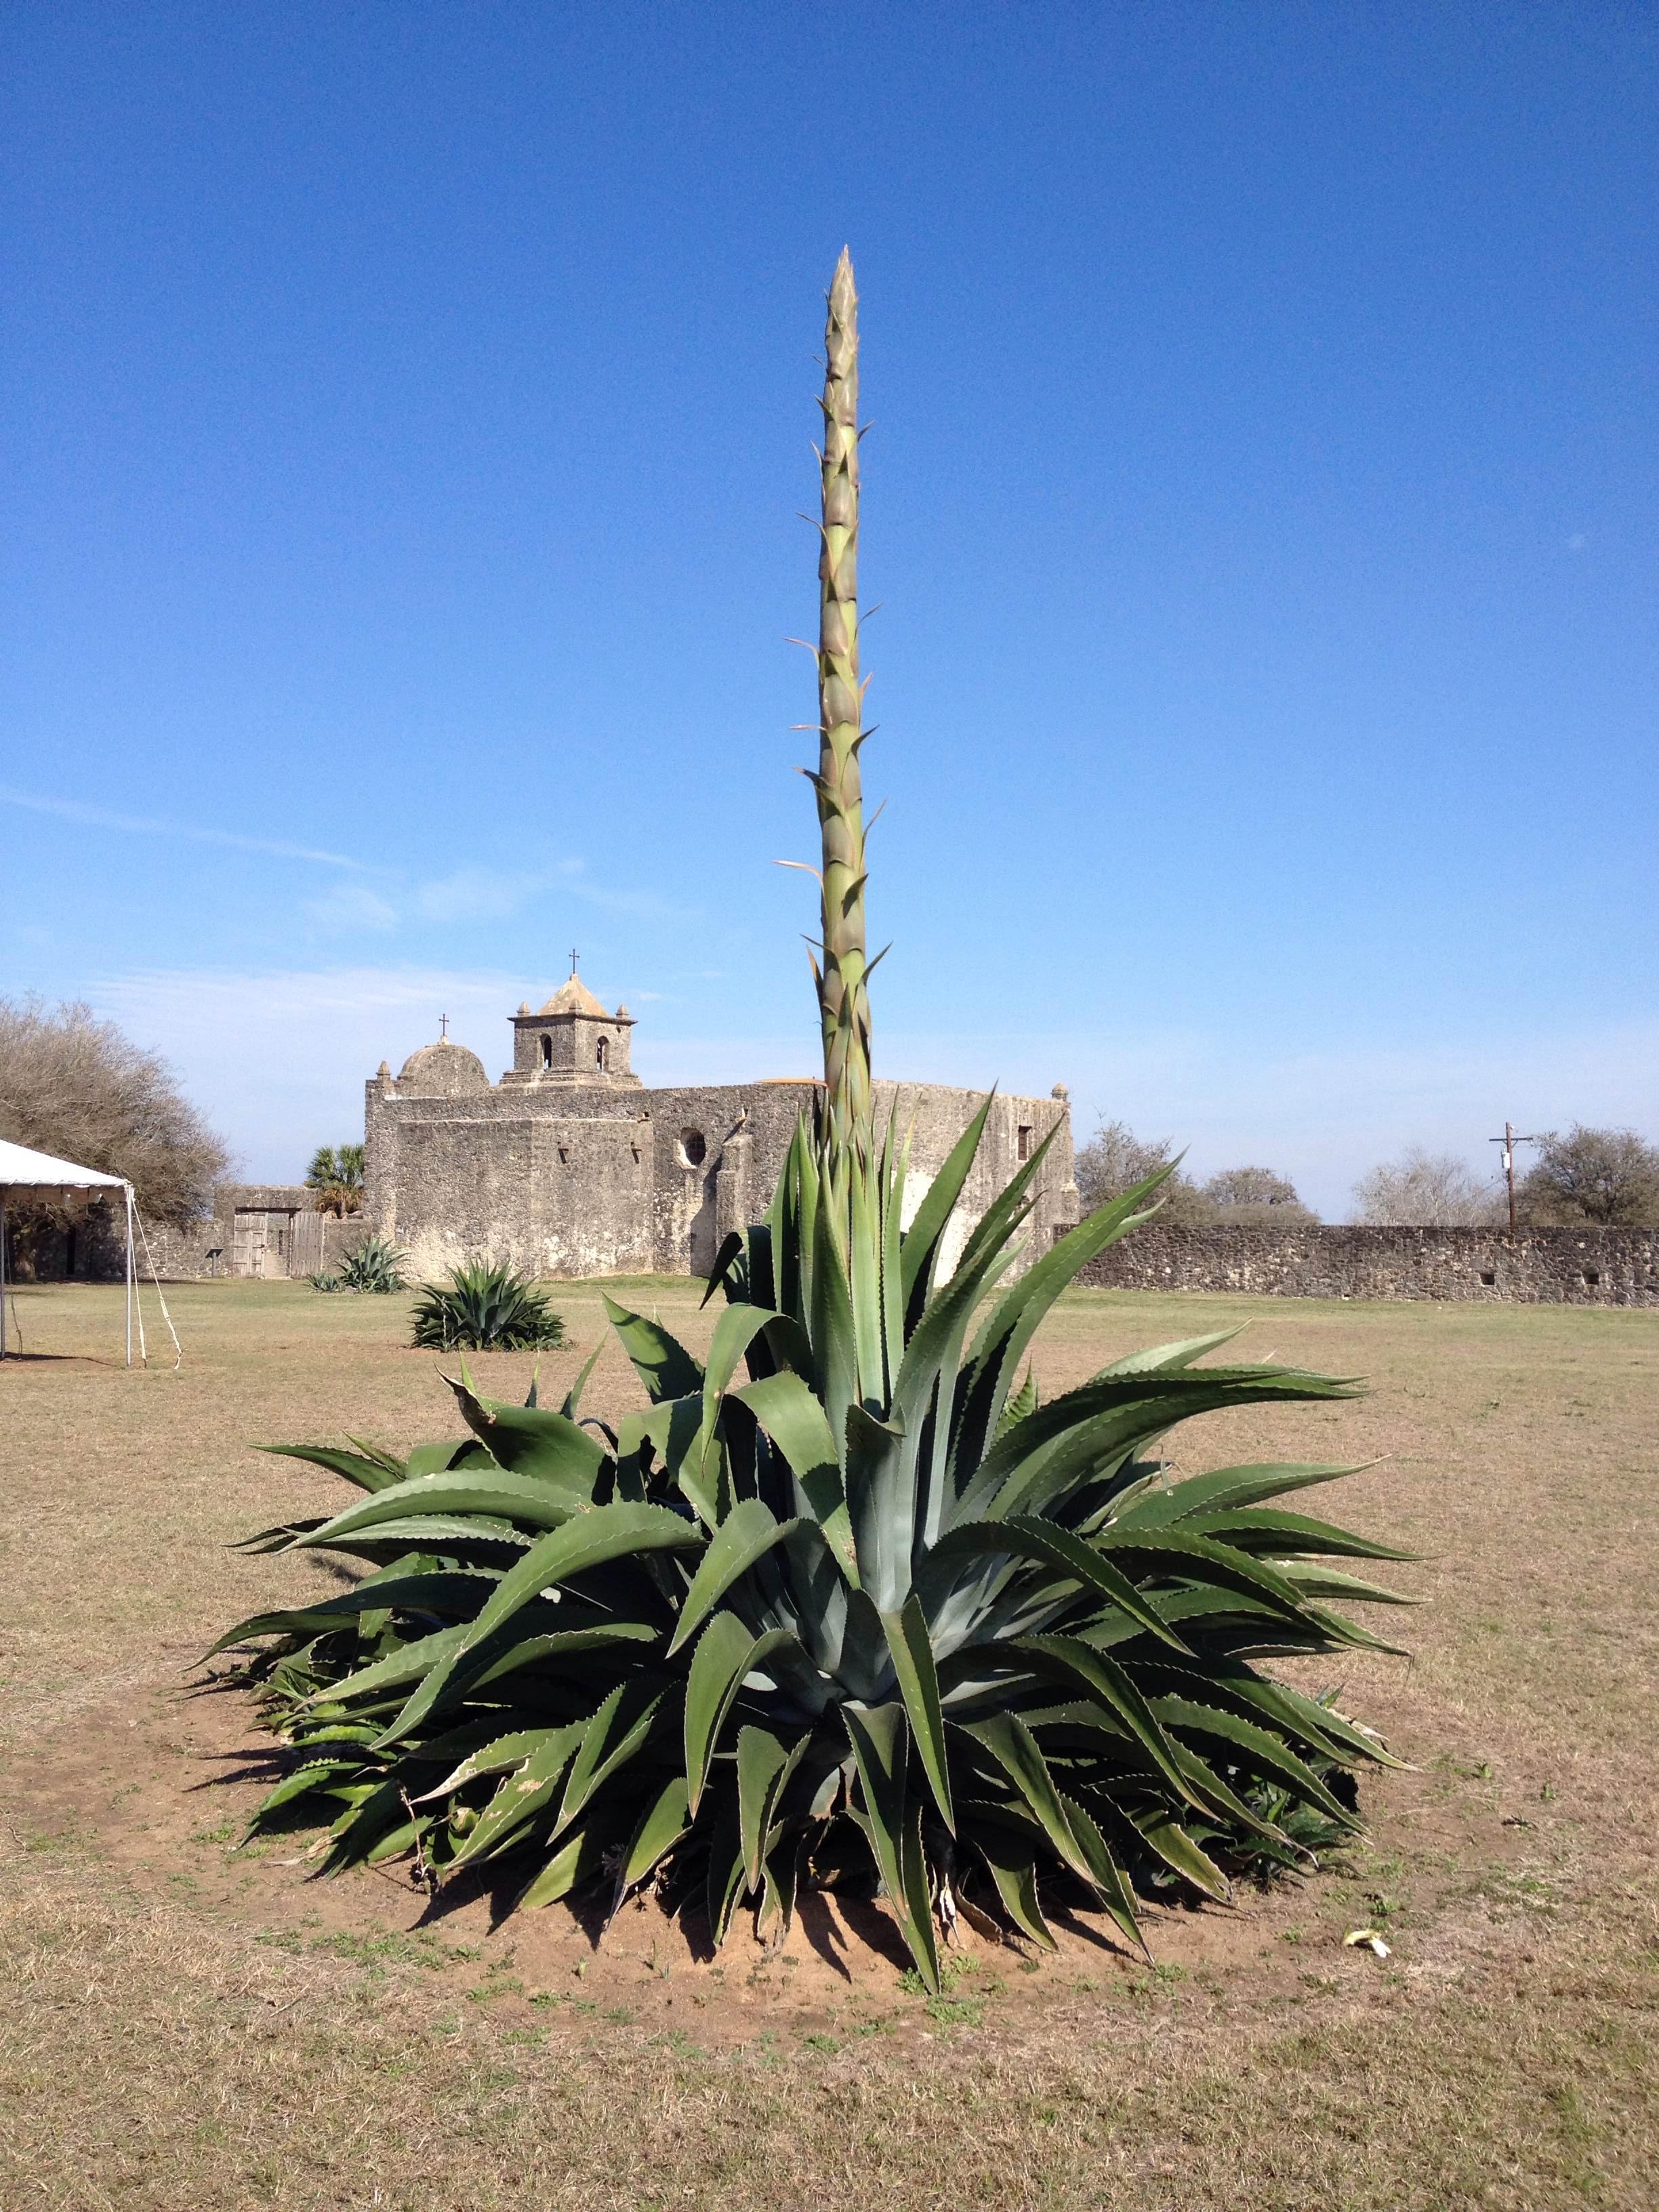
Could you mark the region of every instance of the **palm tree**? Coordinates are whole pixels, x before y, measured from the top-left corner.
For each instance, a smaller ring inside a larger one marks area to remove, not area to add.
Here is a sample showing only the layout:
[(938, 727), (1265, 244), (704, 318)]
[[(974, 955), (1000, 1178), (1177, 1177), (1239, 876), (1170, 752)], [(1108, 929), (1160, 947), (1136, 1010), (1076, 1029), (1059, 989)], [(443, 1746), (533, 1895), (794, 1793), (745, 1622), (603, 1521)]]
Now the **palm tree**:
[(317, 1212), (334, 1213), (338, 1218), (361, 1211), (363, 1200), (365, 1146), (349, 1144), (338, 1146), (319, 1146), (313, 1157), (306, 1178), (306, 1186), (315, 1194), (313, 1202)]

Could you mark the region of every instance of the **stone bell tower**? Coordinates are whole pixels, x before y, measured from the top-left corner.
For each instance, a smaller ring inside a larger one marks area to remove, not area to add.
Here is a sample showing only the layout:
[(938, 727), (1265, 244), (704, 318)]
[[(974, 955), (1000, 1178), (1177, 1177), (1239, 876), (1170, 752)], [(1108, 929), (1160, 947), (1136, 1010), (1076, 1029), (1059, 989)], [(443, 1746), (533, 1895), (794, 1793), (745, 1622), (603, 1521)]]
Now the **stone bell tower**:
[(535, 1013), (526, 1002), (514, 1018), (515, 1063), (503, 1082), (571, 1088), (638, 1088), (640, 1080), (630, 1066), (630, 1037), (634, 1022), (623, 1005), (609, 1013), (576, 974), (574, 969), (569, 980)]

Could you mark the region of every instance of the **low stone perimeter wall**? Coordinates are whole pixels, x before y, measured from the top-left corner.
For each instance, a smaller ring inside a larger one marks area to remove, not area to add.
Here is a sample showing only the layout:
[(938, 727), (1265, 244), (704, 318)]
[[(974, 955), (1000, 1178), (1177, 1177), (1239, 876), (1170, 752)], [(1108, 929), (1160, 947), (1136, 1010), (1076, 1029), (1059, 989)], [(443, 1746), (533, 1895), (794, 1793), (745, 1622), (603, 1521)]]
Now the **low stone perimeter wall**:
[(1593, 1228), (1523, 1230), (1515, 1239), (1498, 1231), (1312, 1225), (1295, 1229), (1162, 1226), (1149, 1223), (1083, 1267), (1076, 1282), (1095, 1287), (1370, 1299), (1433, 1299), (1659, 1307), (1659, 1231)]

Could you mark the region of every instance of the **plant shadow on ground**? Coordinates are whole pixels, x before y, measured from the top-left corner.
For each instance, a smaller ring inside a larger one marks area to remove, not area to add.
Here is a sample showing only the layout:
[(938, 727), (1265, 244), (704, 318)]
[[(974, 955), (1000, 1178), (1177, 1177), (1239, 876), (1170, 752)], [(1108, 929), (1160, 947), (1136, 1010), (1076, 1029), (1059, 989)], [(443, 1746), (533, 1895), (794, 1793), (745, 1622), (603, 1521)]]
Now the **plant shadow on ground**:
[[(1419, 1767), (1366, 1785), (1372, 1833), (1307, 1881), (1242, 1893), (1235, 1909), (1151, 1913), (1152, 1963), (1103, 1949), (1084, 1915), (1046, 1958), (970, 1941), (938, 1999), (905, 1987), (903, 1952), (879, 1907), (809, 1898), (786, 1949), (768, 1955), (741, 1929), (719, 1955), (653, 1900), (629, 1905), (596, 1947), (607, 1898), (504, 1920), (483, 1889), (437, 1913), (397, 1867), (316, 1881), (304, 1829), (235, 1847), (271, 1769), (245, 1700), (191, 1692), (193, 1662), (227, 1618), (326, 1586), (303, 1560), (246, 1560), (222, 1548), (251, 1525), (328, 1502), (327, 1479), (248, 1453), (252, 1440), (373, 1430), (399, 1448), (432, 1431), (432, 1361), (403, 1350), (406, 1300), (321, 1300), (298, 1285), (184, 1285), (169, 1296), (187, 1351), (181, 1374), (101, 1364), (119, 1294), (73, 1288), (31, 1299), (40, 1356), (6, 1376), (13, 1457), (2, 1686), (12, 1879), (1, 1915), (1, 2201), (70, 2208), (410, 2207), (805, 2206), (852, 2191), (908, 2206), (1318, 2208), (1645, 2205), (1656, 2149), (1653, 1528), (1659, 1316), (1075, 1295), (1051, 1318), (1036, 1346), (1045, 1390), (1060, 1389), (1131, 1346), (1248, 1319), (1260, 1352), (1373, 1377), (1375, 1395), (1355, 1407), (1200, 1424), (1206, 1453), (1389, 1460), (1353, 1481), (1352, 1519), (1429, 1555), (1402, 1578), (1429, 1602), (1408, 1624), (1414, 1663), (1355, 1659), (1343, 1690)], [(544, 1387), (561, 1386), (601, 1335), (596, 1285), (558, 1285), (572, 1342), (543, 1361)], [(665, 1280), (631, 1292), (698, 1341), (695, 1286)], [(598, 1411), (635, 1403), (626, 1364), (607, 1349), (590, 1386)], [(481, 1386), (521, 1397), (533, 1359), (487, 1356)], [(1342, 1942), (1361, 1925), (1383, 1935), (1387, 1960)]]

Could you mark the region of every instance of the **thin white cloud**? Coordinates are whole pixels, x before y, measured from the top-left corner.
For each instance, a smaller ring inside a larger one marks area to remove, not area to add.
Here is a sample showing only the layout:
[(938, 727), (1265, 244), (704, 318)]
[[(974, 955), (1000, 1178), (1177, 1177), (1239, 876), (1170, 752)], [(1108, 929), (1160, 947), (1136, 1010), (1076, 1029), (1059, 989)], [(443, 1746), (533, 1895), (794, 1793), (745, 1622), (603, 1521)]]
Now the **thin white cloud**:
[(580, 863), (568, 861), (551, 872), (512, 872), (480, 866), (460, 868), (448, 876), (422, 883), (416, 891), (416, 904), (427, 919), (447, 923), (509, 918), (555, 888), (571, 888), (569, 878), (580, 870)]
[(315, 927), (331, 934), (356, 933), (366, 930), (381, 933), (396, 928), (398, 917), (393, 907), (362, 884), (336, 884), (322, 894), (302, 902), (302, 912)]
[(0, 786), (0, 803), (89, 826), (126, 833), (167, 837), (349, 869), (360, 869), (368, 865), (348, 855), (283, 841), (258, 838), (210, 827), (126, 814), (82, 801), (24, 793)]

